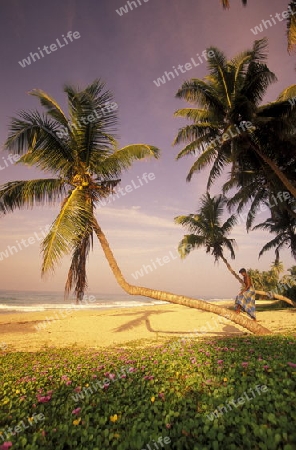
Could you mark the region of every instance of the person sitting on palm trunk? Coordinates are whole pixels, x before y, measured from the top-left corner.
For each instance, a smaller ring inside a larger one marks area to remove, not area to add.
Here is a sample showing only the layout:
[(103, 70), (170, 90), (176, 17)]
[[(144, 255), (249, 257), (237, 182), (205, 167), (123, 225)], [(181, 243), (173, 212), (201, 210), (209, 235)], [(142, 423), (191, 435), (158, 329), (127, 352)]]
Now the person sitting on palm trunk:
[(236, 298), (235, 303), (237, 305), (236, 310), (238, 315), (241, 311), (242, 308), (253, 320), (256, 320), (255, 296), (255, 291), (252, 285), (251, 279), (243, 267), (239, 272), (243, 277), (244, 287)]

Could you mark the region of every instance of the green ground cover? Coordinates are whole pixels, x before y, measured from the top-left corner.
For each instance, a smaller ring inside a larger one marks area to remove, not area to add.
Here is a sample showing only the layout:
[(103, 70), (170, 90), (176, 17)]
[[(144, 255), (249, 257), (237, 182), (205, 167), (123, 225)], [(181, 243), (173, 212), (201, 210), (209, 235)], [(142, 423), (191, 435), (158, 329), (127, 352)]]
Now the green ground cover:
[(296, 338), (291, 336), (257, 337), (248, 336), (241, 338), (232, 338), (196, 340), (178, 340), (141, 347), (137, 345), (113, 349), (49, 349), (36, 353), (2, 353), (0, 375), (2, 381), (0, 391), (0, 449), (20, 449), (33, 450), (42, 449), (63, 450), (70, 449), (105, 450), (109, 449), (126, 450), (157, 450), (161, 449), (192, 450), (261, 450), (296, 450)]

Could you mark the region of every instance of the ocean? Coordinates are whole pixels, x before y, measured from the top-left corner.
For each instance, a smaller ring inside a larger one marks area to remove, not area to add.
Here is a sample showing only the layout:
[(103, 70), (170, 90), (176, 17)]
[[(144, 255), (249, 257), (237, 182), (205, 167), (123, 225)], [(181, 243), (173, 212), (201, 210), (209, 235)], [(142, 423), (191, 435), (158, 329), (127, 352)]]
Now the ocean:
[[(142, 306), (149, 306), (167, 304), (167, 302), (152, 299), (140, 296), (132, 296), (125, 294), (100, 294), (94, 293), (86, 295), (84, 301), (80, 304), (76, 306), (74, 297), (70, 297), (65, 301), (62, 292), (13, 291), (0, 290), (0, 314), (22, 312), (35, 312), (42, 311), (67, 309), (71, 308), (81, 310), (92, 310), (118, 308), (127, 308)], [(214, 299), (210, 298), (206, 301), (217, 302), (224, 299)]]

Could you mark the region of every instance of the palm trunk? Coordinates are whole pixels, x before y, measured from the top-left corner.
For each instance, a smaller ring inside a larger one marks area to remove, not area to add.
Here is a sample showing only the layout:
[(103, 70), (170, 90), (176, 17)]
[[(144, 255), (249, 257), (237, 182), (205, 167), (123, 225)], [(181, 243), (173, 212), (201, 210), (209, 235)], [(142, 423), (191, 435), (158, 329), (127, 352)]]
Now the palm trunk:
[(228, 269), (235, 278), (242, 284), (244, 284), (243, 280), (239, 277), (239, 276), (232, 268), (226, 259), (222, 254), (221, 256), (220, 256), (223, 261), (226, 265)]
[(257, 145), (253, 144), (253, 148), (257, 154), (274, 172), (280, 180), (281, 180), (283, 184), (287, 189), (293, 196), (295, 199), (296, 197), (296, 188), (278, 167), (272, 160), (261, 152)]
[(290, 299), (286, 297), (279, 294), (278, 294), (271, 292), (272, 296), (272, 297), (270, 296), (268, 292), (256, 290), (257, 291), (255, 291), (257, 295), (274, 299), (283, 301), (289, 304), (294, 307), (295, 307), (295, 303)]
[[(228, 269), (237, 280), (242, 284), (243, 284), (243, 282), (239, 276), (232, 268), (226, 259), (222, 254), (221, 257), (221, 258), (226, 265)], [(290, 299), (284, 296), (278, 294), (272, 293), (274, 299), (281, 300), (293, 306), (295, 306), (294, 302)], [(255, 292), (258, 296), (263, 297), (261, 296), (265, 297), (265, 296), (270, 298), (269, 294), (267, 292), (263, 291), (255, 290)]]
[(210, 312), (226, 318), (235, 323), (258, 335), (267, 335), (272, 333), (269, 330), (255, 322), (245, 317), (227, 309), (207, 302), (163, 291), (155, 290), (148, 288), (129, 284), (124, 278), (119, 268), (105, 236), (96, 220), (95, 221), (93, 226), (110, 267), (117, 281), (127, 294), (143, 296), (184, 306)]

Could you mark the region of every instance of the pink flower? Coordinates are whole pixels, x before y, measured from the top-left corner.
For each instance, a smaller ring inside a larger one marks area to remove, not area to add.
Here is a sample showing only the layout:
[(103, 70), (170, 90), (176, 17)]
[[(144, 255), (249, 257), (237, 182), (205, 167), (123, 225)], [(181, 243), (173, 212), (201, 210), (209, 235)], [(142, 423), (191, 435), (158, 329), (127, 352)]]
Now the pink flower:
[(68, 380), (66, 383), (66, 385), (71, 385), (72, 383), (72, 381)]
[(123, 379), (127, 377), (126, 374), (122, 374), (124, 375), (121, 375), (122, 380)]
[(161, 399), (164, 399), (164, 393), (160, 393), (158, 394)]
[[(264, 365), (263, 367), (265, 370), (269, 369), (269, 366), (268, 365)], [(296, 368), (296, 365), (295, 366)]]
[(131, 367), (127, 370), (131, 373), (136, 372), (137, 369), (133, 367)]
[(114, 380), (116, 377), (116, 375), (112, 373), (109, 374), (109, 379)]
[(49, 395), (45, 395), (47, 396), (37, 396), (38, 402), (41, 403), (45, 403), (51, 400), (51, 396)]
[(76, 392), (80, 392), (82, 388), (79, 386), (75, 388), (74, 391)]
[(81, 409), (80, 407), (77, 408), (72, 411), (72, 414), (78, 415), (80, 413)]
[(287, 364), (291, 367), (296, 368), (296, 364), (294, 363), (288, 362)]
[(248, 364), (248, 362), (243, 362), (241, 363), (242, 367), (248, 367), (249, 362)]
[(218, 360), (217, 363), (219, 364), (223, 364), (223, 360)]
[(13, 445), (11, 441), (6, 441), (8, 442), (4, 442), (0, 447), (1, 450), (8, 450)]

